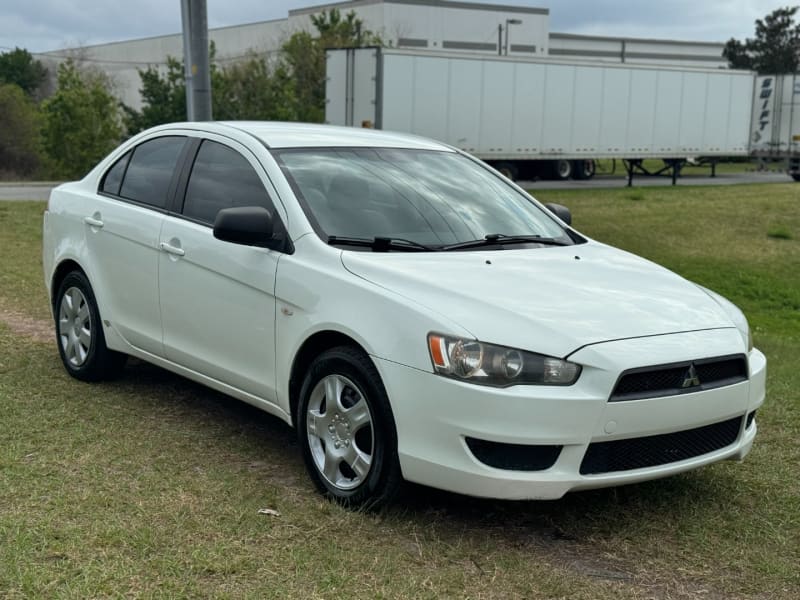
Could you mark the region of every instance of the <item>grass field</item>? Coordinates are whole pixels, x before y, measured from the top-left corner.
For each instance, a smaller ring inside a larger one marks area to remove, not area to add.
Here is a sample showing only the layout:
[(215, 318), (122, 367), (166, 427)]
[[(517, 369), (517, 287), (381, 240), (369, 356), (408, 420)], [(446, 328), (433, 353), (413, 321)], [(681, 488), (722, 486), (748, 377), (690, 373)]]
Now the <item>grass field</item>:
[[(569, 205), (577, 228), (595, 238), (649, 257), (731, 298), (748, 313), (758, 346), (769, 356), (768, 398), (758, 417), (759, 432), (753, 452), (743, 464), (724, 463), (673, 478), (627, 487), (572, 494), (557, 502), (494, 503), (411, 486), (396, 505), (376, 515), (349, 513), (318, 498), (306, 477), (291, 429), (245, 405), (141, 362), (130, 364), (119, 382), (84, 385), (65, 376), (53, 343), (43, 341), (49, 324), (40, 268), (40, 203), (0, 203), (0, 597), (256, 597), (683, 598), (800, 598), (800, 210), (800, 185), (779, 185), (536, 192), (540, 200)], [(275, 508), (281, 516), (258, 515), (259, 508)]]

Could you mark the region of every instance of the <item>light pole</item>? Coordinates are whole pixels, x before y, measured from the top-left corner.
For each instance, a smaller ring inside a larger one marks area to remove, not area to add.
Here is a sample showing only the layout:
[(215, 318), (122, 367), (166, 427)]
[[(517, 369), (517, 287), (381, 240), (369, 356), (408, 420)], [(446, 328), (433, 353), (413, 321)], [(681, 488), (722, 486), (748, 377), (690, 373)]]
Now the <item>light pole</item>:
[(509, 25), (518, 25), (522, 24), (522, 20), (518, 19), (507, 19), (505, 23), (506, 23), (505, 28), (506, 31), (505, 36), (505, 45), (504, 54), (508, 57), (509, 45)]

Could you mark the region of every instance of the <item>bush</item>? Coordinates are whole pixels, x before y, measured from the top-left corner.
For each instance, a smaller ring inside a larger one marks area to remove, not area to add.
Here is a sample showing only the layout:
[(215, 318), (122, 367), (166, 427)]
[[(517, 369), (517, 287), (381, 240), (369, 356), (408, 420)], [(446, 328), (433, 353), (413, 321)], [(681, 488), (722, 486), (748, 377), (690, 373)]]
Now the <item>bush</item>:
[(58, 67), (58, 87), (54, 95), (41, 104), (44, 118), (43, 133), (43, 146), (50, 160), (54, 177), (75, 178), (82, 177), (102, 158), (118, 145), (122, 135), (121, 117), (117, 99), (111, 94), (108, 80), (104, 75), (90, 71), (80, 71), (70, 59)]
[(15, 84), (2, 84), (0, 88), (0, 179), (14, 179), (30, 177), (34, 175), (40, 170), (42, 163), (40, 151), (40, 134), (41, 116), (37, 107), (21, 88)]

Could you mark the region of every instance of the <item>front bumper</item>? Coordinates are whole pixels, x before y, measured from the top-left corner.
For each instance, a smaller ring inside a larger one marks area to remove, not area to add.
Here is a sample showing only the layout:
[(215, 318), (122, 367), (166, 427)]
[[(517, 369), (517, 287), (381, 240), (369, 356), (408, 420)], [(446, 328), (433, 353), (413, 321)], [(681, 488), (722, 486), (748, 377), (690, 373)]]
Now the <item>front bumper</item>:
[[(737, 330), (723, 329), (617, 341), (590, 346), (569, 357), (584, 366), (580, 381), (569, 387), (524, 386), (498, 389), (459, 382), (381, 359), (375, 359), (390, 398), (398, 432), (398, 451), (403, 475), (407, 480), (467, 495), (507, 499), (556, 499), (571, 491), (632, 483), (667, 476), (725, 459), (742, 459), (751, 449), (756, 432), (755, 420), (745, 428), (745, 417), (764, 403), (766, 358), (755, 348), (748, 354), (749, 380), (725, 387), (680, 395), (622, 402), (607, 402), (619, 373), (627, 369), (725, 355), (741, 351), (742, 340)], [(728, 420), (741, 416), (740, 428), (734, 442), (705, 454), (656, 466), (582, 476), (580, 467), (589, 444), (680, 432)], [(563, 446), (554, 464), (545, 470), (525, 471), (492, 467), (477, 459), (466, 444), (467, 437), (485, 441), (521, 445)]]

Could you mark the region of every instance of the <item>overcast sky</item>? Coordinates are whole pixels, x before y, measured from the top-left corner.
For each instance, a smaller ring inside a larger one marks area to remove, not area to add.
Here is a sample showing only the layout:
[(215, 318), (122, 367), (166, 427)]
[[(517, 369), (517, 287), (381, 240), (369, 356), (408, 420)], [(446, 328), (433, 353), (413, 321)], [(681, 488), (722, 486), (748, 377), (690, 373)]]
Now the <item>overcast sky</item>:
[[(744, 38), (753, 35), (754, 21), (786, 3), (767, 0), (518, 0), (482, 0), (489, 3), (550, 8), (550, 31), (617, 36), (669, 38), (698, 41), (725, 41), (731, 37)], [(0, 51), (19, 46), (34, 52), (180, 32), (180, 0), (0, 0)], [(286, 18), (288, 10), (320, 4), (326, 0), (207, 0), (210, 28), (257, 21)]]

